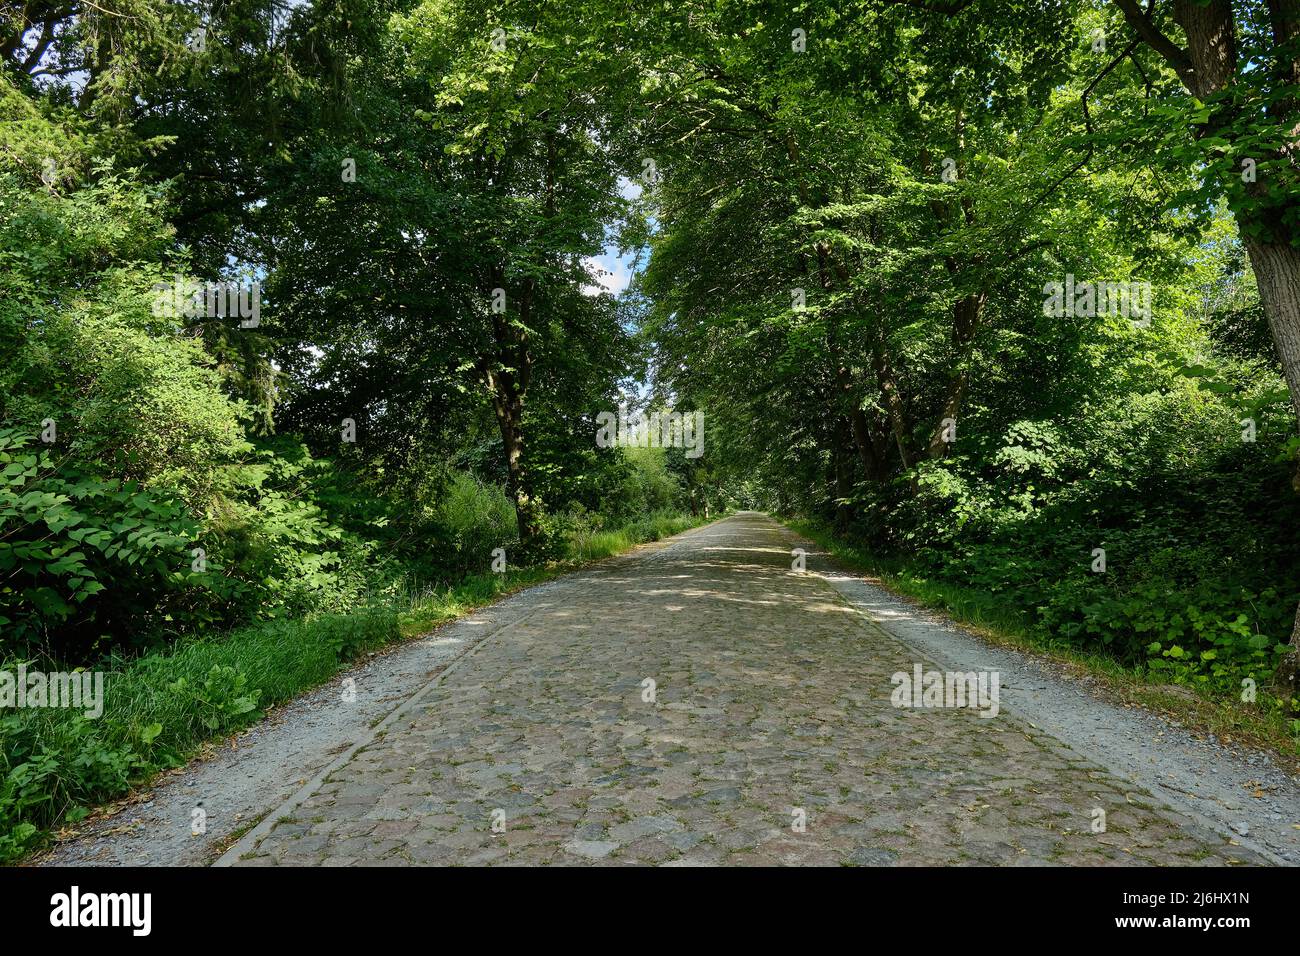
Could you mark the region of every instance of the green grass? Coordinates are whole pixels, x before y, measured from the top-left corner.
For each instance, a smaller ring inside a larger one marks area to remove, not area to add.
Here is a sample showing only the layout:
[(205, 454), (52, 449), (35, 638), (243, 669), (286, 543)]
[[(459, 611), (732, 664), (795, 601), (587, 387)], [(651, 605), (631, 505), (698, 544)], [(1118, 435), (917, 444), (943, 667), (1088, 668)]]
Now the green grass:
[(1008, 603), (987, 592), (958, 586), (917, 575), (900, 560), (889, 560), (837, 538), (823, 524), (799, 519), (785, 520), (789, 527), (830, 553), (847, 566), (873, 575), (888, 583), (890, 588), (927, 606), (942, 609), (967, 623), (994, 628), (1009, 635), (1013, 634), (1028, 639), (1032, 632), (1031, 624)]
[[(94, 669), (104, 671), (104, 711), (97, 719), (86, 719), (78, 709), (27, 708), (0, 716), (0, 861), (11, 860), (38, 844), (46, 831), (64, 821), (77, 822), (94, 804), (126, 794), (133, 784), (184, 762), (204, 741), (238, 729), (259, 719), (264, 711), (330, 679), (348, 659), (400, 638), (398, 615), (388, 608), (367, 608), (351, 614), (317, 615), (301, 619), (265, 622), (218, 635), (185, 639), (166, 652), (129, 659), (109, 659)], [(12, 661), (2, 669), (16, 670)]]
[[(353, 659), (458, 619), (517, 590), (549, 580), (587, 564), (704, 522), (684, 516), (655, 515), (618, 529), (575, 536), (567, 545), (568, 558), (545, 565), (469, 576), (453, 586), (410, 594), (396, 606), (369, 607), (345, 614), (322, 614), (299, 619), (264, 622), (221, 634), (183, 639), (163, 653), (104, 661), (104, 713), (97, 719), (85, 719), (78, 710), (34, 707), (0, 714), (0, 862), (14, 861), (42, 846), (54, 828), (83, 819), (92, 807), (121, 797), (164, 770), (185, 764), (205, 742), (237, 731), (261, 719), (266, 709), (284, 703), (330, 680)], [(0, 668), (15, 671), (18, 662), (9, 662)]]
[(1127, 666), (1114, 658), (1077, 648), (1061, 638), (1043, 634), (1024, 615), (989, 592), (931, 579), (916, 573), (903, 560), (886, 559), (836, 537), (825, 524), (798, 518), (782, 519), (786, 525), (827, 552), (847, 568), (875, 578), (882, 586), (923, 606), (941, 611), (992, 643), (1012, 647), (1048, 658), (1074, 672), (1095, 678), (1094, 686), (1122, 704), (1143, 706), (1175, 718), (1194, 732), (1213, 733), (1224, 743), (1236, 743), (1270, 752), (1290, 773), (1300, 772), (1300, 740), (1293, 731), (1291, 723), (1262, 688), (1256, 705), (1243, 704), (1233, 697), (1213, 696), (1155, 679), (1141, 667)]
[(425, 633), (434, 628), (463, 616), (520, 589), (549, 580), (570, 569), (565, 563), (554, 563), (544, 566), (510, 569), (503, 573), (483, 573), (470, 575), (454, 585), (413, 595), (408, 598), (408, 607), (397, 615), (398, 625), (402, 637), (407, 638)]
[(620, 553), (640, 543), (659, 540), (679, 533), (702, 522), (688, 516), (661, 514), (650, 516), (615, 530), (608, 530), (576, 535), (569, 548), (571, 558), (580, 562), (600, 559)]

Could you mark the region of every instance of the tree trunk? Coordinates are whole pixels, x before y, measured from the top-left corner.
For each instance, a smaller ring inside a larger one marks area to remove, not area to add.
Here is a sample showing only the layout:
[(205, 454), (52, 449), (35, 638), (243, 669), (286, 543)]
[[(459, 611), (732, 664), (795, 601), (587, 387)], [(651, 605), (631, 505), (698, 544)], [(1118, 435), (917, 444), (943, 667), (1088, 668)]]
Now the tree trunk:
[(872, 363), (893, 435), (897, 445), (904, 470), (912, 468), (912, 460), (909, 448), (911, 427), (896, 376), (885, 347), (883, 330), (877, 329), (875, 338), (872, 344)]
[[(1246, 239), (1245, 244), (1289, 389), (1293, 407), (1300, 421), (1300, 249), (1287, 245), (1262, 243)], [(1290, 641), (1290, 650), (1279, 666), (1275, 682), (1280, 693), (1300, 694), (1297, 680), (1300, 675), (1300, 608), (1298, 610)], [(1292, 478), (1296, 490), (1300, 492), (1300, 474)]]
[[(507, 487), (516, 509), (521, 551), (527, 556), (539, 538), (541, 509), (530, 488), (525, 467), (523, 421), (524, 399), (531, 379), (532, 359), (524, 334), (509, 322), (504, 313), (492, 313), (491, 326), (497, 354), (484, 362), (479, 369), (488, 388), (502, 438), (507, 467)], [(533, 296), (533, 282), (525, 282), (517, 300), (521, 324), (526, 328), (530, 322)], [(490, 272), (494, 288), (505, 288), (504, 270), (498, 267)]]
[(945, 421), (950, 419), (955, 423), (964, 399), (969, 382), (969, 362), (984, 305), (987, 300), (987, 293), (981, 292), (965, 296), (953, 305), (953, 344), (956, 351), (956, 371), (949, 386), (939, 420), (932, 432), (925, 456), (932, 459), (947, 455), (949, 443), (944, 440)]
[(1291, 395), (1292, 405), (1300, 421), (1300, 249), (1287, 245), (1262, 243), (1246, 239), (1244, 242), (1255, 274), (1260, 295)]
[(492, 376), (489, 385), (493, 390), (492, 401), (503, 443), (507, 467), (507, 484), (508, 492), (515, 506), (521, 549), (526, 553), (535, 541), (539, 531), (538, 508), (530, 492), (523, 460), (524, 442), (522, 423), (523, 403), (509, 375), (499, 373)]
[(854, 396), (856, 391), (853, 386), (847, 368), (840, 366), (837, 370), (837, 378), (842, 391), (849, 399), (848, 417), (853, 443), (863, 467), (865, 473), (869, 478), (877, 476), (881, 471), (882, 464), (873, 443), (870, 426), (860, 404)]
[(944, 423), (951, 420), (954, 425), (964, 399), (969, 379), (969, 374), (967, 368), (962, 368), (953, 379), (938, 422), (931, 435), (926, 454), (926, 458), (933, 459), (947, 456), (950, 443), (945, 438), (947, 427)]
[[(827, 331), (827, 343), (835, 371), (836, 385), (848, 404), (847, 412), (852, 439), (867, 478), (871, 480), (884, 475), (885, 468), (884, 444), (877, 440), (864, 411), (852, 373), (847, 363), (843, 361), (838, 343), (838, 323), (831, 322)], [(826, 275), (824, 251), (819, 246), (819, 270), (824, 288), (829, 288), (830, 283)], [(840, 437), (837, 425), (834, 438), (838, 441)]]
[(834, 528), (836, 533), (841, 535), (847, 532), (850, 525), (852, 514), (852, 506), (845, 501), (852, 493), (852, 459), (846, 439), (847, 423), (842, 419), (836, 421), (833, 428), (833, 460), (836, 502), (835, 507)]

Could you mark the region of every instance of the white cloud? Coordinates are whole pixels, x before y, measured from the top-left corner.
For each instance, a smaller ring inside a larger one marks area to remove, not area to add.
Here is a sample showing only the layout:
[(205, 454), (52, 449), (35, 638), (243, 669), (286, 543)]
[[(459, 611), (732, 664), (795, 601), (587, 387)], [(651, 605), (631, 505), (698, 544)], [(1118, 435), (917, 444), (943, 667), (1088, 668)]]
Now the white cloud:
[(640, 182), (624, 177), (620, 177), (619, 182), (620, 195), (626, 200), (633, 201), (639, 198), (642, 194), (643, 188)]
[(632, 273), (628, 263), (608, 252), (600, 257), (589, 257), (584, 260), (584, 265), (595, 281), (584, 287), (584, 293), (593, 296), (606, 292), (617, 295), (627, 288), (632, 278)]

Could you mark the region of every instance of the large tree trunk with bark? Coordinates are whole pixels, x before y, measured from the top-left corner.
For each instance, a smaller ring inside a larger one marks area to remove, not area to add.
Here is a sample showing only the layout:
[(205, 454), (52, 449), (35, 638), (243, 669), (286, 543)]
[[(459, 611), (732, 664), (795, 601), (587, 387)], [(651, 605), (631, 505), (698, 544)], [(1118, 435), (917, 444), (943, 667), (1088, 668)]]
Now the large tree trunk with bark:
[[(524, 458), (524, 433), (523, 428), (524, 398), (531, 378), (532, 358), (525, 335), (502, 314), (492, 313), (491, 327), (496, 350), (495, 358), (481, 366), (481, 374), (489, 392), (502, 439), (507, 468), (507, 489), (515, 506), (521, 549), (527, 555), (539, 538), (541, 509), (530, 488)], [(522, 327), (528, 328), (533, 302), (532, 280), (525, 283), (517, 301)], [(496, 288), (504, 288), (504, 270), (493, 269), (492, 278)]]
[(1289, 388), (1293, 407), (1300, 421), (1300, 249), (1289, 245), (1263, 243), (1247, 239), (1244, 243), (1256, 278), (1260, 296)]

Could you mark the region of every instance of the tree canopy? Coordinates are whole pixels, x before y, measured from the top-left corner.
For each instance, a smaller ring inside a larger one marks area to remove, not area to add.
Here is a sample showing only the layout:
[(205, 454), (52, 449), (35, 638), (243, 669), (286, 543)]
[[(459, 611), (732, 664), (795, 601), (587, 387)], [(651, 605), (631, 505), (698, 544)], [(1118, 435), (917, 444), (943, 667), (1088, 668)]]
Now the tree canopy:
[[(1044, 636), (1228, 694), (1244, 680), (1272, 681), (1290, 701), (1300, 652), (1297, 433), (1300, 397), (1300, 5), (1294, 0), (863, 0), (831, 5), (705, 0), (631, 8), (598, 0), (341, 0), (220, 2), (32, 0), (0, 6), (0, 472), (0, 619), (12, 649), (81, 657), (262, 618), (359, 607), (380, 595), (486, 568), (499, 547), (523, 562), (555, 557), (565, 537), (657, 512), (748, 506), (824, 520), (880, 557), (1012, 608)], [(706, 424), (703, 447), (609, 448), (598, 440), (598, 417), (623, 407)], [(628, 270), (630, 288), (604, 288), (599, 262)]]

